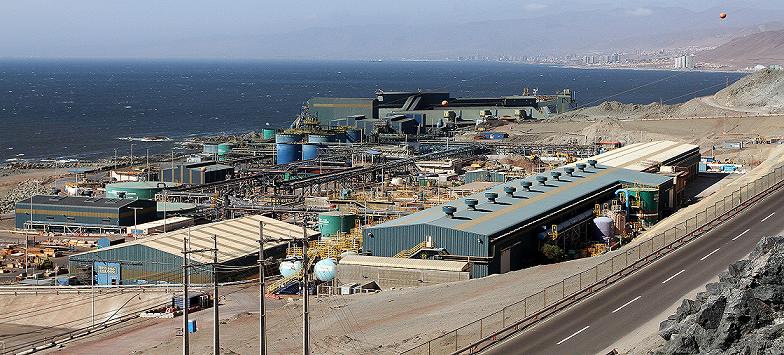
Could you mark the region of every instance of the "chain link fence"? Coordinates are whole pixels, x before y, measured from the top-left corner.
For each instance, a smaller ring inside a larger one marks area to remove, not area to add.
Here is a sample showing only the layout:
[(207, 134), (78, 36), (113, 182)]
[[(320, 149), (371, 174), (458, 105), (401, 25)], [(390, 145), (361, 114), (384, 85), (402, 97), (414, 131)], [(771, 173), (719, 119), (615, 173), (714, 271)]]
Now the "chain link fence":
[(435, 354), (472, 353), (483, 349), (495, 342), (522, 330), (591, 294), (608, 286), (664, 255), (678, 248), (722, 223), (766, 195), (768, 191), (780, 187), (784, 178), (784, 167), (778, 167), (768, 174), (739, 188), (703, 210), (696, 213), (690, 218), (655, 236), (616, 255), (592, 268), (574, 275), (548, 287), (537, 293), (524, 298), (480, 319), (453, 330), (404, 352), (406, 355)]

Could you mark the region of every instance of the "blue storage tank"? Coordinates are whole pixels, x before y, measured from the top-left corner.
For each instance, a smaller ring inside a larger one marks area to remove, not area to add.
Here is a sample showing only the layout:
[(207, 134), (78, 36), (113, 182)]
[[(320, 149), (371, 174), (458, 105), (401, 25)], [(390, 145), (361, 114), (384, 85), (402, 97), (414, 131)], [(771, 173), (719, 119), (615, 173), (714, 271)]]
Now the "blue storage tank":
[(334, 136), (336, 135), (318, 134), (309, 134), (308, 137), (307, 142), (310, 143), (325, 143), (334, 142), (336, 137)]
[(302, 145), (294, 143), (277, 143), (276, 146), (277, 158), (276, 162), (278, 165), (292, 163), (300, 160), (302, 156)]
[(357, 143), (361, 142), (362, 138), (362, 133), (360, 130), (354, 129), (350, 129), (346, 131), (346, 141), (350, 143)]
[(299, 134), (276, 134), (275, 137), (275, 142), (278, 143), (298, 143), (302, 141), (303, 139), (303, 135)]
[(302, 160), (309, 160), (316, 159), (318, 156), (318, 151), (319, 145), (315, 144), (303, 144), (302, 147)]
[(326, 282), (332, 281), (335, 277), (336, 273), (336, 262), (334, 259), (329, 258), (323, 259), (316, 263), (313, 270), (315, 276), (319, 281)]

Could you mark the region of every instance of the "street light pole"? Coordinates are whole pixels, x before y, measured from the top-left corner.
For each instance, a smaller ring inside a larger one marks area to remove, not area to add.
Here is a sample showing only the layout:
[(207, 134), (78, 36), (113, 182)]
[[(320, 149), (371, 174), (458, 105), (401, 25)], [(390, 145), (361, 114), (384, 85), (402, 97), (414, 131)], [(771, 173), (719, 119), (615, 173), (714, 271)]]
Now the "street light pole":
[(134, 144), (132, 142), (130, 145), (130, 166), (133, 166), (133, 148)]
[[(183, 355), (189, 355), (188, 310), (189, 303), (188, 294), (188, 255), (187, 246), (188, 238), (183, 238)], [(190, 235), (190, 227), (187, 234)]]
[(309, 312), (308, 308), (309, 304), (308, 265), (307, 249), (308, 245), (308, 236), (303, 217), (303, 245), (302, 249), (303, 257), (303, 279), (302, 283), (303, 287), (303, 355), (310, 355), (309, 344)]
[[(134, 227), (133, 232), (134, 240), (138, 239), (137, 236), (137, 231), (138, 233), (137, 226), (137, 210), (142, 209), (144, 209), (140, 207), (130, 207), (134, 212)], [(165, 226), (165, 221), (164, 224)]]
[(265, 290), (266, 286), (265, 281), (264, 254), (264, 243), (265, 239), (264, 234), (264, 222), (260, 220), (259, 243), (259, 255), (258, 259), (259, 265), (259, 310), (259, 355), (266, 355), (265, 322), (266, 322), (265, 305)]
[(217, 237), (215, 234), (213, 237), (213, 265), (212, 269), (213, 275), (213, 290), (214, 294), (213, 317), (213, 339), (214, 355), (220, 355), (219, 324), (219, 312), (218, 285), (217, 274), (218, 254), (218, 250)]

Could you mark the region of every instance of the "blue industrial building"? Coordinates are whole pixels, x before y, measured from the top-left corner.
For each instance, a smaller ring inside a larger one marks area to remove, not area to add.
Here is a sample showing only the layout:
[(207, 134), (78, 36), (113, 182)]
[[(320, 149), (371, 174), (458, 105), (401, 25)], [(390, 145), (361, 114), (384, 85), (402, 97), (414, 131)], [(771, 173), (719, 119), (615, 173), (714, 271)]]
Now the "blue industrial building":
[(145, 223), (156, 219), (156, 201), (87, 197), (36, 195), (31, 198), (17, 202), (15, 208), (16, 228), (21, 230), (33, 228), (48, 231), (91, 233), (102, 233), (109, 232), (120, 233), (124, 227), (131, 226), (135, 223)]
[[(577, 168), (566, 167), (523, 179), (513, 180), (479, 193), (368, 228), (364, 230), (363, 247), (365, 253), (377, 256), (395, 256), (402, 251), (422, 249), (422, 245), (437, 253), (439, 258), (450, 260), (466, 260), (472, 262), (472, 277), (481, 277), (491, 274), (502, 273), (541, 263), (540, 247), (543, 237), (555, 224), (562, 231), (579, 225), (584, 226), (593, 219), (595, 206), (611, 200), (618, 189), (632, 186), (658, 189), (659, 196), (668, 196), (673, 188), (673, 177), (599, 165), (590, 160), (590, 166), (580, 163)], [(671, 210), (670, 199), (660, 198), (659, 213)], [(586, 228), (582, 228), (582, 235), (586, 234)]]

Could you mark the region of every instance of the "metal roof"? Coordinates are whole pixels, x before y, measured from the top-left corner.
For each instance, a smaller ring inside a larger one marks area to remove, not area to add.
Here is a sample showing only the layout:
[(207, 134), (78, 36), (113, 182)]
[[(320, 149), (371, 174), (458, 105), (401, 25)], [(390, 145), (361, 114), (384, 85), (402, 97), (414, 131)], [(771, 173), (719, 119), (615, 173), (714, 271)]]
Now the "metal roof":
[[(258, 252), (259, 228), (259, 222), (264, 222), (265, 250), (282, 245), (295, 238), (300, 238), (303, 233), (303, 227), (258, 215), (254, 215), (192, 227), (141, 239), (134, 241), (75, 255), (82, 255), (138, 245), (145, 246), (178, 256), (182, 255), (183, 238), (190, 236), (190, 249), (213, 249), (213, 236), (217, 236), (218, 250), (218, 261), (222, 263), (256, 253)], [(192, 253), (189, 259), (199, 262), (206, 263), (212, 262), (212, 252)], [(315, 236), (318, 232), (307, 229), (308, 237)]]
[[(82, 207), (113, 208), (122, 207), (133, 204), (138, 200), (124, 199), (103, 198), (95, 197), (65, 196), (47, 195), (36, 195), (32, 197), (32, 203), (34, 207), (39, 207), (43, 205), (55, 206)], [(25, 206), (29, 206), (31, 199), (29, 198), (17, 202), (17, 205)]]
[(348, 255), (340, 259), (338, 265), (354, 265), (380, 267), (399, 268), (423, 270), (437, 270), (442, 271), (465, 272), (470, 270), (470, 263), (465, 261), (451, 261), (424, 259), (416, 259), (372, 256), (354, 255)]
[[(570, 205), (620, 183), (625, 183), (659, 187), (672, 181), (672, 177), (598, 165), (596, 168), (586, 167), (584, 172), (576, 171), (569, 177), (562, 168), (554, 170), (563, 173), (559, 181), (554, 180), (549, 171), (539, 175), (548, 177), (546, 185), (541, 185), (534, 176), (515, 180), (496, 186), (484, 192), (474, 194), (445, 204), (455, 207), (454, 218), (449, 218), (442, 210), (443, 205), (437, 206), (368, 228), (369, 233), (377, 228), (421, 224), (425, 224), (490, 236), (545, 215), (560, 208)], [(495, 192), (498, 196), (495, 203), (490, 202), (484, 195), (488, 192)], [(476, 199), (479, 203), (473, 211), (465, 203), (467, 199)], [(531, 191), (525, 191), (521, 184), (522, 180), (532, 182)], [(514, 197), (508, 196), (504, 189), (506, 187), (515, 187)]]
[(107, 184), (105, 188), (116, 188), (114, 189), (122, 188), (145, 189), (156, 189), (171, 188), (180, 186), (182, 185), (178, 183), (157, 181), (132, 181), (128, 182), (118, 182)]
[(653, 167), (657, 167), (661, 165), (666, 165), (671, 161), (690, 153), (695, 154), (699, 154), (699, 146), (691, 144), (682, 143), (671, 141), (656, 141), (644, 143), (635, 143), (600, 154), (589, 159), (595, 160), (600, 164), (613, 167), (619, 167), (639, 171), (645, 171)]

